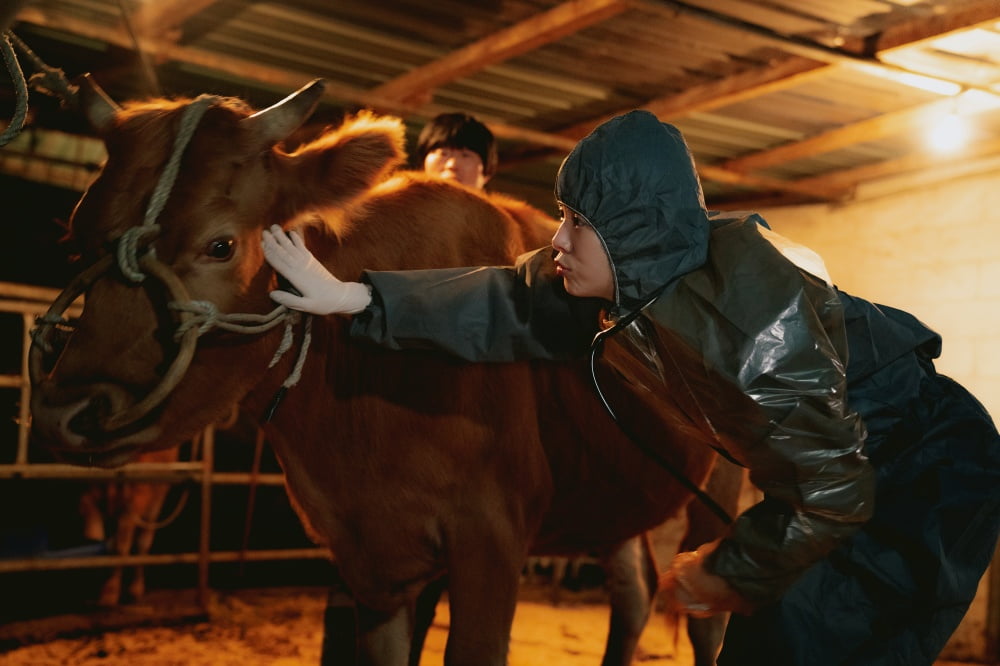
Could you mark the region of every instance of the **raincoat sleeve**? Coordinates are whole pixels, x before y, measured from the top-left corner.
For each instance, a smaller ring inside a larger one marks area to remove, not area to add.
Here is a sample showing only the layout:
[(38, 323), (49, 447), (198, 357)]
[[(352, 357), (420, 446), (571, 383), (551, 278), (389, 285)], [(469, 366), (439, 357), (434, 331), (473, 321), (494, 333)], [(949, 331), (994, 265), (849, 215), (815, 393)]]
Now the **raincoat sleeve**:
[(498, 362), (531, 359), (568, 359), (584, 354), (596, 330), (601, 304), (600, 300), (575, 298), (566, 293), (554, 271), (549, 249), (523, 254), (513, 267), (490, 267), (397, 271), (368, 271), (361, 279), (372, 286), (372, 304), (353, 318), (351, 336), (367, 339), (387, 348), (439, 350), (469, 361), (489, 361)]
[[(872, 515), (874, 499), (874, 473), (863, 451), (864, 428), (859, 416), (847, 405), (845, 366), (848, 352), (842, 305), (833, 287), (782, 259), (747, 223), (722, 231), (733, 236), (732, 242), (719, 242), (712, 260), (727, 273), (701, 274), (685, 286), (685, 300), (700, 300), (700, 305), (685, 304), (685, 312), (699, 312), (731, 331), (739, 349), (709, 350), (705, 357), (726, 372), (759, 409), (753, 428), (760, 436), (743, 437), (727, 446), (731, 454), (750, 470), (750, 480), (763, 492), (763, 500), (739, 516), (730, 532), (708, 560), (709, 569), (732, 584), (746, 598), (758, 605), (776, 600), (800, 575), (861, 527)], [(703, 331), (709, 322), (688, 322)], [(722, 293), (710, 287), (728, 281)]]

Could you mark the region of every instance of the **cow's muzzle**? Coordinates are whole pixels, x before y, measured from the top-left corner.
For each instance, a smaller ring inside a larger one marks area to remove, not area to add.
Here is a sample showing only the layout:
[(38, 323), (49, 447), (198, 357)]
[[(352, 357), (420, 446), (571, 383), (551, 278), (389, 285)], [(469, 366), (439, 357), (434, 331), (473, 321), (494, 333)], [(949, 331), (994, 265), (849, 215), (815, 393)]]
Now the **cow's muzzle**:
[[(87, 439), (120, 431), (133, 425), (161, 405), (183, 378), (195, 353), (199, 331), (198, 327), (188, 325), (194, 314), (185, 310), (172, 310), (178, 321), (178, 350), (159, 383), (139, 401), (119, 399), (114, 389), (96, 390), (70, 404), (64, 404), (59, 407), (65, 414), (47, 414), (46, 410), (57, 409), (43, 405), (46, 400), (33, 400), (33, 409), (42, 410), (35, 414), (35, 420), (42, 416), (49, 429), (56, 428), (60, 431), (58, 440), (69, 443), (80, 437)], [(48, 375), (58, 359), (66, 329), (73, 325), (62, 316), (76, 298), (85, 293), (95, 281), (114, 268), (114, 256), (106, 255), (74, 279), (58, 296), (45, 315), (39, 318), (33, 331), (28, 361), (29, 374), (32, 386), (41, 389), (50, 381)], [(173, 301), (184, 303), (190, 300), (187, 290), (181, 281), (168, 266), (148, 253), (138, 259), (138, 265), (146, 275), (154, 277), (164, 285)]]

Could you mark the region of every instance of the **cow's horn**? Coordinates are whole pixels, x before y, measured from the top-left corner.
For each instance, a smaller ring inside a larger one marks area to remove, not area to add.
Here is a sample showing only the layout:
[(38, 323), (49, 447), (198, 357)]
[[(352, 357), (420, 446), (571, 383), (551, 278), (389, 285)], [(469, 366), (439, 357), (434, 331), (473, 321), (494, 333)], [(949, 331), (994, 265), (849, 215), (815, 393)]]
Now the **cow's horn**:
[(90, 74), (84, 74), (77, 80), (80, 108), (95, 131), (102, 133), (110, 128), (116, 114), (120, 111), (120, 107), (110, 98), (96, 82)]
[(286, 138), (310, 116), (318, 104), (325, 88), (325, 80), (316, 79), (277, 103), (246, 118), (241, 122), (255, 133), (261, 146), (270, 146)]

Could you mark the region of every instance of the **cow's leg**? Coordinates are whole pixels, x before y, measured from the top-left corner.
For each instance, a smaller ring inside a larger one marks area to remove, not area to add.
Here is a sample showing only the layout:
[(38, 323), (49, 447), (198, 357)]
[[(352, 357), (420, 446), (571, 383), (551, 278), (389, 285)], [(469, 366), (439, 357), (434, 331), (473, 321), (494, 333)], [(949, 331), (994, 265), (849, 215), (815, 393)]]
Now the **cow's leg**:
[[(321, 666), (352, 666), (358, 662), (358, 643), (359, 639), (358, 608), (354, 598), (337, 572), (336, 578), (329, 588), (327, 602), (324, 612), (324, 631), (321, 652)], [(417, 599), (413, 618), (413, 627), (409, 662), (410, 666), (419, 666), (423, 646), (436, 613), (436, 607), (447, 585), (447, 577), (443, 576), (428, 584)], [(382, 634), (380, 640), (384, 638), (386, 634)]]
[[(723, 638), (729, 614), (721, 614), (707, 618), (687, 617), (687, 630), (694, 654), (694, 666), (714, 666)], [(714, 465), (705, 490), (729, 515), (735, 517), (737, 511), (744, 473), (744, 469), (720, 457)], [(680, 551), (692, 550), (721, 536), (728, 527), (696, 497), (687, 506), (688, 527), (680, 545)]]
[(82, 534), (85, 539), (97, 542), (103, 542), (106, 538), (104, 515), (100, 507), (101, 488), (97, 485), (93, 485), (82, 494), (79, 504), (79, 509), (82, 519)]
[(359, 603), (357, 607), (358, 647), (358, 656), (357, 663), (361, 666), (408, 666), (410, 655), (412, 616), (412, 609), (405, 606), (390, 614), (382, 613), (370, 609)]
[(657, 588), (658, 572), (648, 539), (644, 536), (637, 536), (625, 542), (605, 557), (603, 562), (609, 587), (611, 618), (609, 632), (602, 666), (627, 666), (631, 664), (640, 636), (648, 621)]
[(120, 600), (123, 571), (123, 566), (116, 566), (111, 569), (110, 575), (104, 581), (98, 600), (98, 605), (105, 608), (112, 608), (118, 605)]
[(570, 559), (567, 557), (554, 557), (552, 560), (552, 576), (549, 582), (549, 597), (550, 603), (554, 606), (559, 606), (561, 602), (563, 585), (569, 570)]
[[(170, 487), (168, 484), (151, 484), (148, 503), (141, 509), (137, 505), (136, 510), (141, 510), (141, 518), (144, 526), (137, 528), (137, 535), (135, 539), (135, 553), (141, 555), (149, 554), (156, 530), (153, 526), (159, 518)], [(130, 599), (134, 601), (142, 598), (145, 594), (145, 586), (144, 569), (142, 565), (134, 566), (133, 577), (128, 589)]]
[[(105, 489), (101, 486), (95, 484), (86, 490), (80, 498), (79, 509), (83, 521), (82, 532), (84, 538), (90, 540), (98, 542), (104, 542), (106, 538), (105, 513), (101, 507), (101, 498), (106, 495)], [(120, 595), (122, 575), (122, 567), (113, 567), (109, 576), (105, 580), (98, 598), (98, 604), (103, 607), (113, 607), (118, 605)]]
[(425, 641), (436, 614), (437, 605), (448, 584), (448, 576), (442, 576), (429, 583), (420, 594), (416, 600), (409, 666), (419, 666), (420, 659)]
[(448, 553), (450, 628), (444, 659), (445, 666), (464, 666), (470, 664), (485, 666), (505, 666), (512, 624), (517, 602), (520, 572), (526, 558), (527, 545), (499, 535), (505, 531), (509, 536), (517, 533), (510, 526), (505, 530), (494, 523), (495, 532), (485, 533), (480, 529), (471, 530), (456, 537), (449, 545)]
[(324, 631), (321, 652), (321, 666), (354, 666), (358, 660), (358, 624), (356, 603), (339, 574), (339, 570), (335, 570), (335, 580), (329, 587), (326, 607), (324, 613)]
[[(134, 515), (126, 511), (119, 517), (112, 541), (112, 547), (111, 551), (113, 555), (127, 556), (131, 551), (136, 525)], [(115, 566), (106, 580), (102, 588), (98, 603), (104, 607), (116, 607), (120, 601), (123, 572), (123, 566)]]

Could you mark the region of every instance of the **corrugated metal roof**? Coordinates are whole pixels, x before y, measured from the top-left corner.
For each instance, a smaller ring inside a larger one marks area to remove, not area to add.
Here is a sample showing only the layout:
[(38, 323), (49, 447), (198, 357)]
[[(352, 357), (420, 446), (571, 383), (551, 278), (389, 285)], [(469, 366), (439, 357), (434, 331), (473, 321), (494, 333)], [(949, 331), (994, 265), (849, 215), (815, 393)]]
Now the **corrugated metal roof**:
[[(23, 0), (13, 29), (51, 64), (74, 74), (87, 70), (118, 99), (149, 96), (154, 88), (144, 73), (128, 27), (136, 33), (164, 95), (192, 95), (204, 92), (241, 95), (257, 106), (267, 105), (314, 77), (324, 77), (329, 83), (323, 119), (365, 106), (404, 116), (414, 135), (428, 118), (442, 111), (467, 110), (490, 124), (501, 139), (501, 171), (491, 185), (548, 207), (553, 176), (568, 148), (603, 119), (633, 108), (648, 108), (683, 130), (701, 169), (710, 206), (745, 206), (755, 199), (794, 202), (852, 196), (876, 174), (883, 178), (932, 160), (919, 134), (941, 116), (942, 100), (959, 99), (970, 90), (1000, 103), (1000, 2), (983, 0), (764, 0), (577, 0), (568, 3), (555, 0), (364, 0), (260, 2), (249, 0)], [(956, 159), (996, 161), (1000, 112), (996, 108), (965, 114), (976, 126), (974, 151)], [(917, 86), (945, 85), (935, 92)]]

